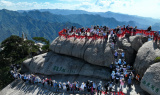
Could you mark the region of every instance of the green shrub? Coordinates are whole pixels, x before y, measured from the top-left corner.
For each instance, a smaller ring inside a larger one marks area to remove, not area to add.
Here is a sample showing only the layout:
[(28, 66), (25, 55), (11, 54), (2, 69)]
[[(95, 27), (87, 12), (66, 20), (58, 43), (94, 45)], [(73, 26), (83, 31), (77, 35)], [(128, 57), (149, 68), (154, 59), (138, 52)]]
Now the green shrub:
[(155, 64), (157, 62), (160, 62), (160, 57), (156, 57), (154, 60)]

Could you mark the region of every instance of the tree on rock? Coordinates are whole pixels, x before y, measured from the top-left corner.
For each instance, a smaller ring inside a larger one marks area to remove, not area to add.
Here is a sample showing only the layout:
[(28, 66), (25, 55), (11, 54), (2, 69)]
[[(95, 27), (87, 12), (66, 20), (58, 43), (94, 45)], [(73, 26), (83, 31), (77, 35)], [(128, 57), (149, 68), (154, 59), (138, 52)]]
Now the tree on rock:
[(49, 47), (50, 43), (49, 40), (46, 39), (42, 37), (33, 37), (33, 40), (37, 41), (35, 42), (40, 42), (46, 44), (42, 46), (42, 50), (45, 52), (48, 52), (49, 51)]
[(31, 52), (35, 52), (38, 51), (38, 47), (34, 45), (35, 43), (33, 41), (29, 40), (25, 40), (25, 41), (21, 38), (19, 36), (13, 35), (11, 36), (5, 40), (1, 43), (1, 47), (4, 49), (0, 52), (2, 52), (4, 58), (8, 58), (12, 61), (10, 62), (15, 62), (24, 58), (28, 56)]
[(10, 72), (9, 74), (11, 64), (19, 64), (23, 62), (32, 52), (37, 52), (39, 48), (40, 47), (36, 46), (34, 41), (30, 40), (25, 40), (22, 38), (18, 36), (13, 35), (3, 41), (1, 44), (1, 48), (3, 48), (1, 52), (0, 50), (0, 89), (1, 89), (7, 85), (12, 81), (13, 81), (13, 77), (12, 79)]

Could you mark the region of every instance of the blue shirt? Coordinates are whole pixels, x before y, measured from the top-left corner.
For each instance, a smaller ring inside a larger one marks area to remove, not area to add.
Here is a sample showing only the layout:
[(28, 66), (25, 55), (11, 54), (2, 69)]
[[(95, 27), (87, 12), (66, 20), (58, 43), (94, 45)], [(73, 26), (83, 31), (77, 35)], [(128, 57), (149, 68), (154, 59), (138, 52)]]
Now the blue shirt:
[(122, 52), (122, 57), (124, 57), (124, 52)]
[(121, 59), (119, 59), (118, 63), (121, 64)]

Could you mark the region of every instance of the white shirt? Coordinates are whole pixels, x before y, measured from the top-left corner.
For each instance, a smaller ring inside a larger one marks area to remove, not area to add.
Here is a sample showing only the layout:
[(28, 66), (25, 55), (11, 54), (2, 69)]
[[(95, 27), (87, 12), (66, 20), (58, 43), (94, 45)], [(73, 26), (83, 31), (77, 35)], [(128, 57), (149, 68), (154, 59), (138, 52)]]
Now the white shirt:
[(84, 90), (84, 86), (86, 85), (83, 84), (82, 83), (80, 88), (83, 90)]

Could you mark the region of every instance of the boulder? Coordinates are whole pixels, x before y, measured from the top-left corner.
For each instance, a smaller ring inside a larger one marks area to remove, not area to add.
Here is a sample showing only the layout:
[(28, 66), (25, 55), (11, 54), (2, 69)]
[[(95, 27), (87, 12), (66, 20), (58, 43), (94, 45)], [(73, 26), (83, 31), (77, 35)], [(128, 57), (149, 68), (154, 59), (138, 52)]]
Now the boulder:
[(62, 54), (75, 57), (80, 58), (84, 60), (89, 63), (96, 65), (109, 67), (110, 65), (113, 61), (113, 56), (112, 51), (110, 47), (110, 44), (106, 41), (103, 39), (99, 39), (93, 40), (95, 39), (78, 38), (71, 37), (71, 38), (58, 37), (51, 43), (50, 48), (53, 52), (60, 54)]
[(160, 95), (160, 61), (159, 63), (155, 63), (155, 64), (149, 66), (149, 67), (144, 74), (144, 76), (142, 78), (140, 85), (142, 89), (149, 93), (151, 94), (149, 95)]
[(131, 44), (131, 47), (137, 52), (142, 45), (149, 40), (148, 39), (148, 38), (144, 36), (136, 35), (138, 36), (130, 36), (129, 40)]
[(144, 36), (137, 35), (135, 36), (129, 36), (129, 38), (123, 37), (125, 38), (119, 38), (117, 42), (118, 46), (118, 48), (123, 49), (126, 55), (125, 54), (125, 58), (126, 62), (132, 65), (133, 65), (134, 61), (135, 61), (136, 55), (139, 49), (144, 43), (148, 41), (148, 38)]
[(134, 62), (136, 54), (135, 50), (132, 48), (131, 44), (128, 40), (127, 38), (119, 38), (117, 42), (118, 46), (118, 48), (123, 49), (125, 53), (125, 59), (127, 63), (132, 65)]
[(152, 41), (149, 41), (145, 43), (142, 45), (138, 51), (135, 61), (134, 66), (134, 68), (137, 74), (138, 72), (140, 75), (141, 78), (149, 66), (153, 64), (154, 63), (154, 59), (159, 56), (160, 56), (160, 49), (156, 47), (158, 46)]
[(26, 68), (30, 70), (29, 71), (34, 73), (46, 75), (78, 75), (92, 77), (97, 77), (103, 79), (109, 79), (110, 77), (110, 73), (109, 68), (99, 66), (90, 64), (80, 59), (73, 57), (66, 56), (64, 55), (60, 55), (53, 52), (48, 52), (50, 53), (45, 53), (34, 57), (26, 60), (23, 63), (22, 70), (24, 69), (25, 71), (23, 72), (26, 72)]

